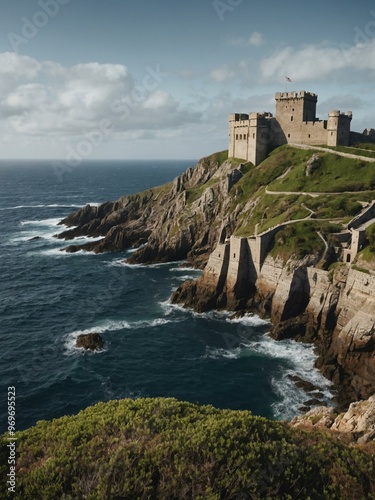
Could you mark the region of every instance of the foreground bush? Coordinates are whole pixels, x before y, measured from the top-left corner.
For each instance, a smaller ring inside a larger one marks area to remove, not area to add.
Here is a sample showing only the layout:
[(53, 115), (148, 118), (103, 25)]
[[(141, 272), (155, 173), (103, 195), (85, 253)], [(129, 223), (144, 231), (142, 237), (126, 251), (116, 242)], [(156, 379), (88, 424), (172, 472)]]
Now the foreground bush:
[[(344, 446), (327, 434), (316, 431), (308, 432), (290, 428), (288, 423), (269, 421), (245, 411), (221, 410), (208, 406), (200, 406), (171, 399), (141, 399), (137, 400), (122, 400), (100, 403), (81, 412), (75, 416), (59, 418), (50, 422), (42, 421), (32, 428), (17, 434), (17, 494), (11, 498), (34, 499), (67, 499), (71, 498), (106, 499), (147, 499), (151, 498), (190, 499), (243, 499), (247, 498), (324, 499), (348, 499), (375, 498), (375, 458), (357, 448)], [(1, 448), (1, 476), (6, 478), (7, 468), (6, 436), (2, 436)], [(2, 492), (7, 491), (2, 484)]]

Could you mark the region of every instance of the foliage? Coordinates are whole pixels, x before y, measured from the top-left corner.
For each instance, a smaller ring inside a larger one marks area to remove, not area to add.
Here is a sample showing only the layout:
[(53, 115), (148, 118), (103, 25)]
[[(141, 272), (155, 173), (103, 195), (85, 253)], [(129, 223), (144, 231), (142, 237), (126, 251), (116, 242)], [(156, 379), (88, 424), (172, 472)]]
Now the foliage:
[(317, 233), (317, 222), (310, 220), (305, 222), (300, 222), (293, 224), (287, 226), (276, 234), (274, 238), (274, 245), (270, 255), (282, 257), (286, 262), (293, 254), (298, 258), (302, 258), (309, 254), (316, 254), (321, 255), (323, 252), (325, 247), (323, 242)]
[[(120, 400), (97, 404), (73, 416), (60, 418), (50, 422), (42, 421), (32, 428), (17, 434), (17, 498), (37, 499), (68, 498), (113, 499), (182, 498), (186, 499), (275, 498), (283, 499), (306, 498), (352, 499), (371, 498), (375, 491), (375, 469), (374, 458), (357, 449), (345, 447), (326, 434), (315, 431), (308, 433), (289, 427), (287, 423), (269, 421), (245, 411), (222, 410), (169, 399), (141, 399), (137, 400)], [(5, 472), (6, 448), (2, 446), (1, 471)], [(2, 436), (2, 445), (6, 442), (6, 436)]]

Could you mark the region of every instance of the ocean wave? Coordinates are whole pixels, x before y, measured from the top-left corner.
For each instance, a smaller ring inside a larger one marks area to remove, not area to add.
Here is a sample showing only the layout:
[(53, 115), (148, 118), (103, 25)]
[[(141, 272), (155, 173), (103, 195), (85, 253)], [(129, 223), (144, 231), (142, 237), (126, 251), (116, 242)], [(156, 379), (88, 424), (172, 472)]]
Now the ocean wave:
[(269, 320), (267, 320), (263, 319), (256, 315), (252, 314), (245, 314), (244, 316), (236, 318), (228, 318), (225, 320), (231, 323), (240, 324), (248, 326), (258, 326), (269, 325), (271, 324)]
[(276, 341), (265, 335), (262, 340), (243, 345), (253, 352), (264, 355), (265, 357), (283, 360), (287, 360), (290, 364), (290, 368), (283, 371), (279, 377), (272, 377), (272, 383), (274, 391), (281, 400), (272, 405), (275, 418), (289, 419), (297, 414), (301, 413), (299, 410), (307, 399), (311, 399), (312, 395), (307, 394), (303, 389), (299, 388), (291, 378), (291, 376), (296, 376), (316, 386), (323, 395), (323, 401), (328, 404), (332, 401), (333, 396), (331, 392), (332, 382), (325, 378), (314, 365), (317, 356), (312, 345), (308, 344), (298, 343), (292, 340)]
[(176, 280), (183, 282), (193, 280), (197, 279), (196, 278), (196, 276), (188, 275), (181, 275), (183, 276), (179, 276), (174, 279), (178, 279)]
[[(97, 257), (101, 254), (96, 254), (89, 251), (81, 250), (74, 252), (67, 252), (62, 248), (52, 248), (54, 249), (42, 250), (36, 250), (28, 252), (27, 255), (32, 256), (44, 256), (62, 258), (70, 257), (75, 256), (90, 256)], [(64, 242), (64, 243), (66, 247), (66, 242)]]
[(62, 219), (60, 218), (47, 218), (49, 219), (33, 220), (29, 220), (21, 221), (20, 224), (22, 226), (32, 225), (33, 226), (40, 226), (45, 227), (58, 226)]
[(213, 347), (206, 346), (206, 350), (205, 354), (200, 358), (203, 359), (210, 359), (217, 360), (225, 358), (223, 359), (238, 359), (241, 355), (241, 351), (242, 351), (241, 347), (238, 347), (234, 349), (228, 349)]
[(56, 204), (39, 204), (37, 205), (19, 205), (17, 206), (0, 208), (0, 211), (13, 210), (23, 209), (44, 208), (82, 208), (83, 205), (63, 204), (64, 205)]
[(127, 262), (123, 259), (117, 259), (113, 261), (112, 261), (107, 264), (108, 266), (119, 267), (125, 267), (133, 269), (141, 268), (145, 268), (148, 267), (143, 264), (131, 264)]
[(78, 330), (70, 333), (66, 336), (66, 340), (65, 345), (67, 350), (71, 351), (72, 347), (75, 347), (75, 342), (78, 336), (82, 334), (98, 333), (101, 334), (108, 332), (113, 332), (123, 330), (135, 330), (147, 328), (152, 328), (164, 325), (173, 322), (164, 318), (154, 318), (156, 319), (134, 321), (120, 320), (108, 320), (104, 322), (93, 327), (89, 328), (85, 330)]
[(175, 267), (170, 269), (169, 271), (172, 272), (184, 272), (186, 271), (191, 272), (202, 273), (202, 270), (193, 268), (194, 267), (182, 266), (180, 267)]
[[(286, 371), (281, 377), (272, 377), (271, 381), (274, 392), (281, 400), (272, 404), (273, 413), (276, 419), (290, 420), (297, 415), (302, 413), (301, 409), (309, 399), (315, 398), (314, 393), (306, 393), (303, 389), (298, 387), (290, 377), (297, 375), (302, 379), (311, 382), (311, 378), (306, 370), (301, 373), (298, 369)], [(318, 376), (313, 368), (312, 373), (314, 374), (312, 383), (318, 387), (319, 392), (323, 395), (316, 399), (329, 406), (332, 405), (333, 396), (329, 385), (322, 375)]]
[(184, 261), (173, 261), (169, 262), (163, 262), (152, 264), (148, 264), (146, 267), (153, 269), (153, 268), (157, 268), (168, 267), (168, 266), (177, 264)]
[(165, 315), (168, 316), (173, 313), (176, 312), (180, 312), (192, 314), (192, 310), (187, 308), (185, 308), (178, 304), (174, 304), (172, 303), (168, 300), (164, 301), (160, 301), (159, 304), (163, 310)]

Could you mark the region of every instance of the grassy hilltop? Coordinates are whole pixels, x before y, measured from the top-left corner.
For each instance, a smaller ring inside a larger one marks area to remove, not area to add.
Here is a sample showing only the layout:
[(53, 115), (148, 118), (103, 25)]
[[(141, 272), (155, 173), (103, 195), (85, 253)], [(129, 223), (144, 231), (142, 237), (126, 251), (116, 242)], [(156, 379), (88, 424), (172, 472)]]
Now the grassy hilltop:
[[(35, 427), (17, 434), (17, 498), (32, 499), (145, 499), (232, 499), (243, 498), (264, 499), (268, 498), (289, 499), (363, 499), (375, 498), (375, 456), (369, 452), (340, 443), (333, 435), (316, 430), (308, 432), (291, 428), (287, 423), (271, 421), (253, 415), (247, 411), (220, 410), (209, 406), (200, 406), (171, 399), (141, 399), (137, 400), (120, 400), (97, 404), (73, 416), (56, 419), (51, 422), (41, 421)], [(3, 435), (0, 458), (2, 477), (6, 478), (6, 441)]]
[[(248, 236), (253, 235), (257, 224), (259, 233), (278, 224), (294, 220), (301, 220), (281, 231), (276, 239), (273, 253), (286, 259), (295, 253), (299, 258), (306, 254), (324, 250), (324, 243), (317, 233), (318, 229), (331, 242), (335, 233), (339, 233), (352, 218), (362, 210), (364, 204), (375, 199), (375, 163), (361, 159), (349, 158), (337, 155), (334, 150), (375, 158), (375, 144), (373, 150), (357, 148), (331, 148), (333, 153), (306, 149), (300, 149), (285, 145), (276, 149), (257, 168), (250, 163), (242, 165), (244, 175), (232, 188), (229, 193), (230, 200), (227, 210), (237, 213), (234, 232), (238, 236)], [(205, 185), (193, 188), (194, 198), (206, 188), (215, 186), (220, 180), (210, 178)], [(318, 163), (312, 172), (307, 176), (306, 167), (313, 154), (318, 155)], [(366, 249), (367, 260), (375, 259), (374, 249)], [(371, 240), (375, 228), (368, 228), (368, 235)], [(241, 160), (229, 159), (232, 164), (239, 164)], [(223, 161), (227, 152), (223, 151), (220, 155)]]

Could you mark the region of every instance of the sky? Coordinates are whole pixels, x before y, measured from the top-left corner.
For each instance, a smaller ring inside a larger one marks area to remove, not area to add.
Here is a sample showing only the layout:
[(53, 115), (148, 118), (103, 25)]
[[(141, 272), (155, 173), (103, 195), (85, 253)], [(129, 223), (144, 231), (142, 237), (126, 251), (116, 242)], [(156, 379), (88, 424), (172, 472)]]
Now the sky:
[(375, 5), (372, 0), (327, 0), (283, 2), (272, 0), (158, 0), (0, 0), (0, 159), (68, 159), (72, 162), (84, 159), (196, 159), (228, 148), (228, 114), (234, 112), (275, 111), (274, 94), (279, 91), (305, 90), (318, 94), (317, 116), (324, 120), (331, 109), (353, 112), (352, 131), (375, 126)]

